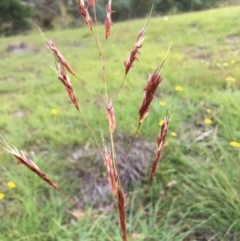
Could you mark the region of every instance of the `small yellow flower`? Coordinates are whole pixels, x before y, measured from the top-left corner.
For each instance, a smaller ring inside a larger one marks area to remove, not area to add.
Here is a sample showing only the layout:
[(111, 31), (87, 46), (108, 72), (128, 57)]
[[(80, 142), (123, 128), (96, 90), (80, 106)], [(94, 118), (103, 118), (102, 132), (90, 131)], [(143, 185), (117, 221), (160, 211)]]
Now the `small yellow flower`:
[(224, 79), (228, 82), (236, 82), (236, 79), (234, 77), (228, 76)]
[(208, 108), (209, 109), (206, 109), (207, 114), (208, 113), (211, 113), (212, 111), (212, 110)]
[(204, 118), (206, 119), (204, 120), (206, 124), (211, 124), (212, 122), (212, 120), (208, 118)]
[(232, 63), (230, 64), (235, 64), (235, 60), (232, 59), (230, 62)]
[(166, 102), (162, 101), (161, 101), (158, 103), (162, 106), (166, 106)]
[(200, 101), (200, 105), (204, 105), (204, 101)]
[(171, 136), (176, 137), (177, 135), (177, 133), (175, 132), (171, 132)]
[(162, 119), (159, 123), (160, 126), (162, 126), (164, 122)]
[(169, 142), (167, 140), (164, 144), (164, 146), (168, 146), (169, 144)]
[(176, 91), (180, 92), (184, 89), (180, 86), (176, 86), (175, 89)]
[(7, 184), (9, 188), (15, 188), (16, 186), (17, 185), (13, 182), (8, 182)]
[(2, 193), (0, 193), (0, 200), (4, 198), (5, 195)]
[(55, 109), (52, 109), (51, 112), (51, 114), (55, 115), (56, 114), (59, 112)]
[(231, 141), (230, 144), (232, 147), (240, 147), (240, 143), (233, 141)]

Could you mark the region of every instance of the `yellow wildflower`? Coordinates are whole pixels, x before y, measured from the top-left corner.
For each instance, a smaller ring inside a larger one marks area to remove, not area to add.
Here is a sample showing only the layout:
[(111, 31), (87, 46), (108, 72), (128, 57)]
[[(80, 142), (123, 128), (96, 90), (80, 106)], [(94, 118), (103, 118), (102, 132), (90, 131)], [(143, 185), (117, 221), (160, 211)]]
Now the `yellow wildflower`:
[(200, 101), (200, 105), (204, 105), (204, 101)]
[(55, 115), (56, 114), (59, 112), (55, 109), (52, 109), (51, 112), (51, 114)]
[(176, 137), (177, 135), (177, 133), (175, 132), (171, 132), (171, 136)]
[(208, 113), (211, 113), (212, 111), (212, 110), (208, 108), (209, 109), (206, 109), (207, 114)]
[(240, 143), (233, 141), (231, 141), (230, 144), (232, 147), (240, 147)]
[(162, 106), (166, 106), (166, 102), (162, 101), (161, 101), (158, 103)]
[(176, 86), (175, 89), (176, 91), (180, 92), (184, 89), (180, 86)]
[(206, 119), (204, 120), (206, 124), (211, 124), (212, 122), (212, 120), (208, 118), (204, 118)]
[(234, 77), (228, 76), (224, 79), (228, 82), (236, 82), (236, 79)]
[(232, 63), (230, 64), (235, 64), (235, 60), (232, 59), (230, 62)]
[(0, 193), (0, 200), (4, 198), (5, 195), (2, 193)]
[(15, 188), (16, 186), (17, 185), (13, 182), (8, 182), (7, 184), (9, 188)]
[(160, 126), (162, 126), (164, 122), (162, 119), (159, 123)]

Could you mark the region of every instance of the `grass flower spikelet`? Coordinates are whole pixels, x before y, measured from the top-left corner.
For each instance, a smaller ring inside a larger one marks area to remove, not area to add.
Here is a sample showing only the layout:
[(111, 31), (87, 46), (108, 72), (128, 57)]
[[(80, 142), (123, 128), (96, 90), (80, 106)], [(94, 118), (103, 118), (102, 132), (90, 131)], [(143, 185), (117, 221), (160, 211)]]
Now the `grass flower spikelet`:
[(61, 53), (56, 47), (52, 41), (53, 40), (46, 40), (46, 42), (49, 48), (53, 53), (57, 61), (61, 63), (61, 64), (67, 71), (75, 76), (75, 74), (71, 67), (69, 65), (66, 61), (62, 54)]
[(127, 75), (131, 67), (132, 68), (133, 66), (133, 62), (139, 59), (135, 56), (138, 54), (139, 54), (139, 50), (142, 46), (144, 39), (144, 37), (143, 36), (146, 30), (146, 23), (139, 33), (136, 41), (132, 50), (128, 59), (124, 62), (125, 68), (125, 75)]
[(108, 175), (108, 178), (111, 186), (112, 194), (115, 198), (117, 195), (118, 181), (118, 177), (113, 166), (112, 160), (109, 152), (105, 146), (105, 150), (104, 157), (105, 161), (104, 163), (106, 167)]
[(73, 90), (71, 82), (69, 77), (66, 72), (64, 67), (60, 64), (62, 63), (58, 63), (57, 65), (57, 69), (56, 72), (57, 70), (59, 80), (61, 80), (61, 81), (65, 87), (71, 100), (75, 106), (78, 111), (79, 111), (79, 106)]
[(153, 99), (159, 84), (161, 83), (162, 79), (161, 74), (160, 76), (161, 67), (159, 66), (152, 75), (150, 75), (147, 86), (144, 88), (145, 94), (142, 104), (139, 110), (139, 123), (142, 123), (146, 117), (148, 113), (149, 109), (149, 107)]
[[(92, 29), (92, 21), (87, 9), (85, 5), (84, 0), (77, 0), (78, 7), (79, 11), (79, 13), (82, 17), (84, 21), (91, 31)], [(92, 1), (91, 2), (92, 4)]]
[(115, 12), (116, 11), (113, 11), (111, 7), (112, 1), (113, 0), (109, 0), (108, 4), (106, 6), (106, 12), (105, 27), (105, 36), (107, 40), (110, 35), (110, 30), (111, 26), (113, 26), (112, 20), (111, 18), (111, 14)]
[(116, 123), (114, 110), (112, 105), (111, 103), (109, 104), (107, 109), (108, 113), (107, 117), (109, 122), (109, 126), (112, 134), (113, 134), (116, 127)]
[(151, 175), (151, 179), (152, 178), (155, 172), (160, 158), (164, 147), (165, 139), (167, 135), (169, 123), (170, 120), (168, 116), (167, 116), (164, 121), (164, 122), (161, 127), (159, 135), (157, 138), (156, 143), (157, 141), (157, 150), (155, 158), (153, 162), (150, 175)]
[(44, 173), (40, 170), (38, 166), (31, 160), (26, 158), (22, 151), (19, 152), (15, 147), (13, 148), (11, 148), (4, 140), (4, 143), (0, 142), (0, 143), (4, 148), (6, 151), (10, 153), (17, 159), (19, 164), (23, 164), (24, 165), (36, 174), (42, 179), (55, 189), (59, 191), (61, 191), (60, 190), (56, 184)]

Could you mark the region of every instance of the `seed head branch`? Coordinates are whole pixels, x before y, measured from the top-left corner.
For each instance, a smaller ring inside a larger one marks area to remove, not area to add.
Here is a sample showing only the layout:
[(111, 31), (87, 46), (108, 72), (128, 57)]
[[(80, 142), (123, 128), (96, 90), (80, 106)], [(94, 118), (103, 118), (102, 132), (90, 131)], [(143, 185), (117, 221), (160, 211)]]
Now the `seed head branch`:
[[(84, 21), (89, 28), (91, 31), (92, 29), (92, 21), (87, 9), (87, 7), (85, 5), (84, 0), (77, 0), (78, 7), (79, 11), (79, 13), (82, 17)], [(91, 3), (92, 5), (94, 1), (90, 1)]]
[(161, 75), (160, 74), (161, 70), (161, 66), (159, 66), (153, 74), (149, 76), (148, 83), (146, 87), (144, 88), (145, 94), (142, 104), (139, 110), (139, 123), (143, 123), (144, 120), (148, 114), (149, 110), (149, 107), (153, 99), (159, 84), (161, 83), (162, 79)]
[(0, 141), (0, 143), (4, 148), (7, 152), (11, 153), (18, 161), (19, 165), (20, 164), (26, 165), (25, 166), (36, 174), (47, 183), (55, 189), (59, 191), (60, 191), (59, 187), (43, 172), (42, 172), (36, 164), (31, 160), (26, 158), (23, 152), (22, 151), (18, 151), (15, 147), (11, 148), (3, 138), (2, 136), (3, 142)]
[(113, 11), (111, 7), (112, 1), (113, 0), (109, 0), (107, 5), (106, 6), (106, 11), (105, 26), (105, 36), (107, 40), (110, 35), (110, 29), (113, 25), (112, 19), (111, 18), (111, 14), (115, 12), (116, 11)]
[(162, 125), (160, 130), (159, 135), (157, 138), (156, 143), (157, 141), (157, 149), (155, 158), (152, 165), (151, 172), (151, 180), (155, 172), (159, 161), (163, 150), (164, 146), (165, 139), (167, 135), (169, 123), (170, 121), (170, 119), (167, 115)]

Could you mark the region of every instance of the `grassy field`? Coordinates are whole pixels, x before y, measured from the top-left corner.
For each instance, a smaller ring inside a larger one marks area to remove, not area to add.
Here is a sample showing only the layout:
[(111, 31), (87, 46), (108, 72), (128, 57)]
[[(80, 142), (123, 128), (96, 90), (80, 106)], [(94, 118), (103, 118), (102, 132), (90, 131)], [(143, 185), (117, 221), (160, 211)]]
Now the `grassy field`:
[[(144, 195), (145, 184), (143, 173), (127, 196), (127, 227), (130, 240), (143, 240), (147, 241), (160, 240), (168, 241), (213, 240), (240, 240), (240, 177), (240, 124), (239, 120), (240, 106), (240, 24), (239, 19), (240, 7), (229, 7), (215, 10), (151, 19), (146, 34), (139, 61), (135, 63), (128, 76), (115, 106), (117, 125), (115, 139), (119, 149), (126, 151), (136, 130), (138, 121), (138, 111), (143, 95), (142, 91), (147, 82), (148, 74), (153, 72), (163, 59), (171, 42), (171, 48), (163, 69), (163, 81), (152, 106), (148, 117), (142, 126), (138, 135), (136, 148), (130, 157), (134, 160), (133, 166), (128, 167), (129, 171), (141, 159), (138, 169), (149, 167), (154, 157), (154, 143), (159, 131), (159, 123), (165, 116), (167, 109), (170, 108), (171, 120), (167, 147), (149, 193)], [(77, 200), (84, 209), (73, 212), (73, 205), (24, 167), (16, 164), (15, 160), (0, 147), (0, 193), (6, 195), (0, 201), (0, 241), (71, 241), (109, 240), (104, 233), (88, 218), (87, 214), (93, 216), (114, 241), (121, 240), (117, 217), (114, 207), (111, 203), (103, 204), (98, 199), (98, 205), (91, 201), (91, 189), (84, 194), (81, 190), (86, 190), (85, 172), (98, 173), (101, 179), (107, 179), (96, 152), (97, 148), (93, 138), (70, 101), (64, 88), (51, 68), (53, 60), (40, 34), (36, 32), (30, 35), (0, 39), (0, 94), (1, 98), (0, 115), (0, 132), (9, 144), (21, 149), (69, 195)], [(104, 97), (104, 82), (97, 50), (89, 29), (81, 29), (46, 32), (46, 37), (53, 40), (78, 75), (89, 83), (94, 91), (100, 96)], [(103, 52), (106, 57), (108, 88), (111, 95), (115, 94), (124, 74), (123, 62), (127, 59), (139, 31), (144, 24), (144, 20), (133, 21), (115, 24), (109, 41), (105, 44), (102, 25), (99, 30), (102, 41)], [(105, 111), (90, 89), (80, 81), (72, 78), (74, 89), (82, 111), (86, 119), (100, 142), (102, 133), (108, 143), (108, 125)], [(149, 148), (150, 154), (149, 159), (141, 158)], [(16, 188), (9, 188), (7, 182), (15, 182)], [(123, 172), (123, 178), (129, 176)]]

